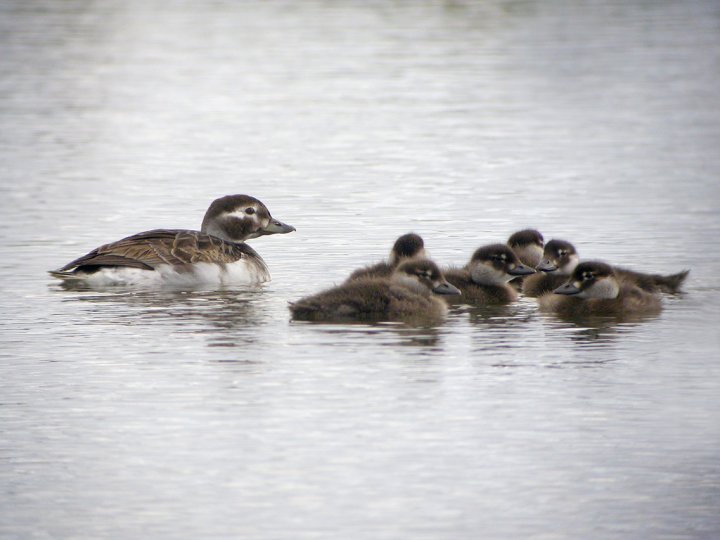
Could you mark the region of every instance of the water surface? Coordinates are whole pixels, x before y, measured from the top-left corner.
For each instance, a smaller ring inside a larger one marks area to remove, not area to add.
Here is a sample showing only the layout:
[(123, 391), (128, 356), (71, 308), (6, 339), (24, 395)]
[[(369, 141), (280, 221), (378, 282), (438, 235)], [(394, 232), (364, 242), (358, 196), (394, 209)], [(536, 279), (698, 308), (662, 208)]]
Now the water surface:
[[(544, 538), (714, 538), (720, 536), (720, 337), (720, 255), (712, 248), (720, 233), (720, 12), (716, 2), (489, 1), (485, 2), (189, 2), (9, 0), (0, 5), (0, 530), (1, 538)], [(582, 256), (664, 273), (692, 268), (685, 294), (666, 298), (662, 314), (639, 321), (575, 323), (540, 314), (531, 298), (499, 310), (455, 308), (441, 327), (291, 323), (286, 303), (341, 281), (353, 268), (384, 258), (397, 235), (414, 230), (441, 264), (461, 264), (482, 244), (499, 241), (527, 225), (575, 243)], [(251, 193), (298, 232), (253, 240), (275, 278), (264, 286), (216, 291), (66, 290), (45, 274), (102, 243), (156, 227), (197, 228), (211, 199), (230, 193)]]

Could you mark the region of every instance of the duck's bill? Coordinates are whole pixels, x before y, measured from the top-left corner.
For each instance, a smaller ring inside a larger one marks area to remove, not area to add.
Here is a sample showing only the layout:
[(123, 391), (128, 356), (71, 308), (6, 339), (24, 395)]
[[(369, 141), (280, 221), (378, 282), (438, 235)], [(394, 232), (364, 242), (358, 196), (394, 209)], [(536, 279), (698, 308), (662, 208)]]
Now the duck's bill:
[(554, 290), (554, 293), (558, 294), (567, 295), (575, 295), (580, 293), (580, 289), (571, 282), (569, 282)]
[(434, 293), (444, 295), (461, 295), (461, 291), (456, 287), (449, 283), (450, 282), (445, 281), (432, 289)]
[(284, 234), (292, 232), (296, 230), (293, 226), (284, 223), (278, 220), (272, 219), (268, 225), (263, 229), (260, 232), (261, 235)]
[(553, 272), (557, 270), (559, 270), (558, 269), (557, 265), (553, 264), (549, 259), (545, 259), (537, 266), (537, 270), (545, 272)]
[(518, 264), (513, 268), (508, 270), (508, 274), (512, 276), (520, 276), (527, 275), (535, 273), (534, 269), (528, 266), (522, 264)]

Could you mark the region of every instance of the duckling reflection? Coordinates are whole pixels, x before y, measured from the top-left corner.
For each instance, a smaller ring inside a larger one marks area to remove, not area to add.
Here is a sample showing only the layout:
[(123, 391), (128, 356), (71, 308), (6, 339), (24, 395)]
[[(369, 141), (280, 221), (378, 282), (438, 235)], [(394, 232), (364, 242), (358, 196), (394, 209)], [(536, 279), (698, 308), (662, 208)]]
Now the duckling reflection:
[(624, 318), (656, 314), (661, 311), (661, 299), (657, 293), (648, 292), (625, 280), (619, 280), (613, 268), (608, 264), (597, 261), (587, 261), (577, 265), (569, 281), (555, 290), (553, 294), (547, 294), (537, 298), (541, 310), (553, 312), (564, 317), (611, 316)]
[(503, 244), (491, 244), (480, 248), (476, 250), (467, 264), (461, 268), (450, 268), (445, 271), (445, 275), (450, 282), (461, 290), (463, 296), (452, 300), (458, 303), (465, 303), (473, 305), (500, 304), (505, 304), (515, 301), (518, 297), (518, 293), (507, 283), (515, 277), (532, 274), (536, 271), (522, 264), (515, 253), (507, 246)]
[[(574, 246), (568, 241), (553, 239), (546, 244), (541, 264), (536, 268), (543, 272), (527, 278), (524, 282), (522, 292), (528, 296), (539, 296), (552, 291), (563, 284), (572, 273), (579, 262), (579, 256)], [(678, 293), (689, 273), (688, 269), (674, 274), (666, 275), (639, 272), (619, 267), (613, 267), (617, 279), (633, 284), (648, 292)]]
[(408, 233), (399, 237), (395, 242), (391, 250), (388, 260), (356, 270), (351, 274), (347, 281), (365, 278), (389, 277), (396, 268), (404, 261), (415, 258), (427, 258), (423, 240), (417, 233)]
[(443, 320), (447, 312), (447, 304), (435, 295), (460, 295), (457, 288), (446, 281), (436, 264), (428, 259), (411, 259), (399, 265), (389, 278), (367, 278), (350, 281), (312, 296), (300, 299), (289, 306), (293, 319), (298, 320), (331, 322), (360, 321), (401, 321), (421, 323), (437, 323)]
[(551, 333), (568, 342), (581, 351), (590, 351), (590, 356), (586, 359), (582, 357), (578, 358), (577, 353), (573, 353), (569, 359), (553, 361), (553, 366), (562, 365), (576, 366), (581, 365), (591, 366), (614, 361), (614, 358), (603, 357), (599, 359), (592, 351), (598, 349), (608, 349), (623, 341), (644, 323), (657, 318), (657, 314), (635, 314), (628, 317), (601, 316), (567, 317), (556, 315), (544, 321), (549, 327)]

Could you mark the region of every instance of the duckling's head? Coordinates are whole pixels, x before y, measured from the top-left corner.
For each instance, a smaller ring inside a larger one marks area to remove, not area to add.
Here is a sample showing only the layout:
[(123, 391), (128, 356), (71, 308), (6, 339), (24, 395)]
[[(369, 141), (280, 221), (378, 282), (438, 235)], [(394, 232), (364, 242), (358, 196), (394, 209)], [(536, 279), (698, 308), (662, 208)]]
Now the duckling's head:
[(525, 229), (514, 233), (508, 239), (507, 244), (515, 253), (523, 264), (535, 268), (540, 264), (543, 258), (544, 239), (541, 233), (534, 229)]
[(460, 295), (461, 291), (446, 281), (442, 273), (436, 264), (431, 260), (424, 258), (414, 258), (401, 263), (393, 273), (391, 277), (391, 281), (421, 294), (427, 294), (431, 291), (437, 294), (446, 295)]
[(537, 267), (538, 270), (555, 273), (559, 275), (571, 275), (573, 271), (579, 262), (579, 258), (574, 246), (568, 241), (552, 239), (545, 245), (542, 262)]
[(392, 248), (389, 258), (389, 262), (391, 266), (396, 266), (406, 259), (416, 258), (414, 257), (422, 258), (426, 256), (425, 252), (423, 239), (417, 234), (413, 233), (409, 233), (399, 237), (395, 242)]
[(554, 291), (554, 293), (573, 296), (585, 299), (612, 299), (618, 296), (620, 288), (614, 272), (611, 266), (602, 262), (592, 261), (587, 261), (578, 264), (573, 272), (569, 281)]
[(202, 232), (231, 242), (242, 242), (262, 235), (277, 234), (283, 234), (295, 231), (293, 227), (273, 218), (267, 208), (259, 199), (246, 195), (230, 195), (219, 198), (212, 202), (204, 217), (201, 228)]
[(467, 266), (473, 281), (481, 285), (502, 285), (516, 277), (535, 273), (535, 270), (521, 263), (514, 251), (504, 244), (491, 244), (480, 248), (476, 250)]

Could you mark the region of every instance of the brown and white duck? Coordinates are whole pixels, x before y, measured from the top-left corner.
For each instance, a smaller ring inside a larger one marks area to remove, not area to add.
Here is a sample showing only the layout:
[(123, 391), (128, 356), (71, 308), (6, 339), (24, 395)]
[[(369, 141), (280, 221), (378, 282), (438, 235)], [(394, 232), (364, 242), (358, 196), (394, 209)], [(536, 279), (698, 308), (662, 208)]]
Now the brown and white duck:
[(273, 218), (265, 205), (256, 198), (246, 195), (229, 195), (213, 201), (205, 214), (200, 230), (158, 229), (140, 233), (101, 246), (50, 274), (68, 282), (79, 282), (98, 287), (117, 285), (131, 286), (194, 285), (224, 285), (260, 283), (270, 280), (270, 274), (264, 260), (245, 241), (259, 236), (292, 232), (296, 229)]

